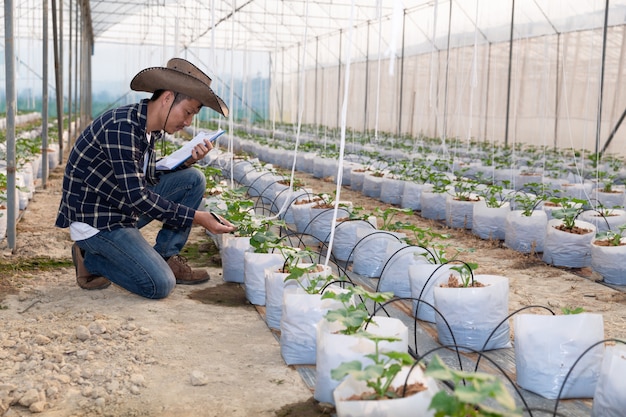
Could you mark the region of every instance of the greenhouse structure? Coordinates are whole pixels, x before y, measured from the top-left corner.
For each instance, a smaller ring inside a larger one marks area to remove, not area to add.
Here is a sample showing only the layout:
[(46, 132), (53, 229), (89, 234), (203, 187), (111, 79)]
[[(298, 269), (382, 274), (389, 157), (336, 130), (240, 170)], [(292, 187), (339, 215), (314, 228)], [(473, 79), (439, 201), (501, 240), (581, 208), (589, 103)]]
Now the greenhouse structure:
[(0, 329), (0, 416), (334, 416), (624, 416), (626, 352), (626, 168), (626, 0), (43, 0), (4, 0), (0, 104)]

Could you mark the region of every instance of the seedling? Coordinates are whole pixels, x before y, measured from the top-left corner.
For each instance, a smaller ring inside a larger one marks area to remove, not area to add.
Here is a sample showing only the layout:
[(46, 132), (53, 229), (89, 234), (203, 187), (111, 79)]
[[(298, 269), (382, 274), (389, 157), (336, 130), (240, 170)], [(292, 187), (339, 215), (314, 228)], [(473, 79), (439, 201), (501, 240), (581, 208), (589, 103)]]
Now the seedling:
[[(452, 381), (455, 387), (453, 391), (441, 390), (432, 398), (429, 409), (435, 410), (435, 417), (521, 417), (522, 413), (516, 406), (515, 401), (500, 379), (495, 375), (479, 372), (471, 372), (452, 370), (438, 356), (434, 356), (426, 368), (425, 375), (441, 381)], [(501, 407), (495, 408), (484, 403), (491, 398)]]
[(401, 370), (403, 366), (408, 366), (413, 364), (414, 360), (408, 353), (395, 351), (385, 351), (381, 352), (379, 344), (383, 341), (392, 342), (401, 340), (397, 338), (377, 336), (367, 332), (363, 332), (358, 335), (365, 337), (373, 341), (375, 345), (375, 352), (364, 356), (370, 359), (374, 362), (364, 367), (362, 361), (356, 360), (342, 363), (338, 368), (331, 370), (331, 377), (336, 380), (340, 380), (349, 375), (360, 381), (365, 381), (367, 386), (375, 391), (369, 395), (364, 396), (362, 400), (370, 400), (391, 399), (399, 397), (395, 390), (391, 388), (391, 384), (396, 376)]

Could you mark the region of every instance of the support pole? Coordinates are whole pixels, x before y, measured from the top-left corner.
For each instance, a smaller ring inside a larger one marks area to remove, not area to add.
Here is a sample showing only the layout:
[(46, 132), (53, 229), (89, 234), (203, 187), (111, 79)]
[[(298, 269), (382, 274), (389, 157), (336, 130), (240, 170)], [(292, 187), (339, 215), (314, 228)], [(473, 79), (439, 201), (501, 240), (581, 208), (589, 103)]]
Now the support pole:
[(511, 88), (512, 66), (513, 44), (514, 23), (515, 11), (515, 0), (512, 0), (511, 13), (510, 35), (509, 40), (509, 54), (508, 69), (507, 92), (507, 98), (505, 120), (505, 134), (504, 143), (505, 147), (508, 146), (509, 132), (510, 105), (511, 95)]
[(5, 63), (6, 73), (5, 77), (6, 99), (6, 141), (7, 147), (6, 151), (7, 173), (7, 232), (6, 230), (8, 247), (13, 250), (16, 248), (16, 222), (18, 214), (16, 207), (16, 170), (15, 139), (16, 107), (15, 74), (14, 28), (13, 24), (14, 16), (14, 5), (13, 0), (4, 0), (4, 7), (5, 29)]
[(49, 77), (48, 70), (48, 15), (49, 11), (48, 6), (48, 0), (43, 0), (43, 16), (42, 33), (43, 37), (42, 58), (42, 131), (41, 135), (42, 141), (42, 160), (41, 164), (42, 180), (42, 186), (45, 190), (47, 186), (48, 170), (49, 166), (48, 161), (48, 154), (47, 150), (48, 146), (48, 123), (49, 105), (48, 82)]
[(59, 38), (59, 31), (57, 23), (57, 12), (56, 0), (52, 0), (53, 39), (55, 70), (55, 81), (57, 118), (59, 150), (59, 162), (61, 165), (63, 158), (63, 100), (62, 77), (61, 70), (62, 72), (61, 60), (59, 48), (61, 41)]
[(605, 0), (605, 13), (604, 18), (603, 37), (602, 50), (601, 67), (600, 80), (598, 102), (597, 115), (596, 130), (595, 153), (598, 154), (600, 146), (600, 138), (602, 110), (603, 98), (604, 76), (605, 72), (606, 50), (607, 38), (608, 22), (609, 0)]

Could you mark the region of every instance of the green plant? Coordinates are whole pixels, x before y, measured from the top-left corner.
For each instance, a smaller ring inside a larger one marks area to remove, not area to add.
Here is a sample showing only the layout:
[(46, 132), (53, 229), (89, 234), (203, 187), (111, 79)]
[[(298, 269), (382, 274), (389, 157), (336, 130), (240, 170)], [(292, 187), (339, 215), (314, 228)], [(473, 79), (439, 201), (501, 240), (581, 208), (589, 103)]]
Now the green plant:
[(483, 198), (487, 207), (492, 208), (498, 208), (502, 206), (509, 201), (509, 195), (505, 192), (505, 188), (511, 183), (507, 179), (502, 185), (494, 184), (488, 184), (483, 188), (478, 190), (478, 195)]
[(463, 177), (457, 172), (453, 185), (453, 192), (452, 194), (455, 199), (461, 201), (478, 201), (479, 197), (476, 192), (478, 188), (479, 183), (475, 180), (468, 178)]
[[(441, 381), (451, 381), (454, 385), (453, 391), (441, 390), (433, 396), (429, 409), (435, 410), (435, 417), (522, 417), (522, 412), (516, 406), (515, 401), (502, 382), (497, 376), (480, 372), (470, 372), (453, 370), (443, 363), (439, 357), (435, 355), (425, 370), (425, 375)], [(500, 408), (485, 404), (489, 401), (496, 403)]]
[(571, 231), (575, 226), (575, 222), (577, 218), (584, 210), (584, 205), (587, 201), (579, 199), (566, 197), (561, 197), (559, 198), (551, 198), (550, 201), (561, 206), (561, 208), (553, 210), (552, 215), (554, 218), (562, 220), (564, 228)]
[(471, 286), (473, 283), (473, 273), (478, 267), (478, 263), (467, 263), (463, 262), (461, 265), (455, 266), (449, 268), (458, 272), (461, 285), (465, 288)]
[(396, 215), (401, 214), (412, 215), (413, 211), (410, 209), (404, 209), (393, 207), (388, 207), (383, 210), (379, 207), (376, 207), (373, 214), (377, 217), (382, 219), (382, 223), (380, 226), (380, 230), (395, 231), (401, 230), (411, 226), (411, 223), (398, 221), (393, 222)]
[(626, 224), (618, 226), (618, 231), (608, 230), (601, 232), (596, 235), (596, 239), (601, 240), (606, 240), (609, 246), (620, 246), (622, 243), (622, 238), (626, 237), (623, 232), (626, 230)]
[(562, 306), (561, 311), (564, 315), (572, 315), (579, 314), (584, 312), (584, 308), (582, 307), (575, 307), (577, 308), (571, 307), (563, 307)]
[(375, 391), (361, 399), (365, 400), (373, 400), (398, 398), (396, 391), (390, 388), (395, 376), (399, 373), (403, 366), (408, 366), (413, 364), (414, 360), (407, 352), (389, 351), (385, 351), (381, 352), (379, 344), (383, 341), (393, 342), (400, 340), (399, 338), (377, 336), (367, 332), (363, 332), (358, 335), (366, 337), (374, 342), (375, 346), (375, 352), (364, 356), (370, 359), (374, 362), (364, 367), (362, 362), (358, 360), (343, 363), (338, 367), (331, 371), (331, 377), (336, 380), (342, 380), (345, 376), (350, 375), (357, 380), (366, 382), (367, 386)]
[[(347, 291), (337, 292), (330, 290), (324, 292), (321, 299), (334, 299), (340, 301), (343, 307), (336, 309), (330, 310), (325, 314), (325, 319), (330, 322), (338, 322), (343, 326), (339, 333), (347, 335), (352, 335), (362, 331), (370, 316), (365, 303), (368, 300), (378, 303), (383, 303), (389, 300), (393, 297), (393, 293), (389, 292), (370, 292), (359, 286), (347, 286)], [(360, 302), (355, 302), (355, 297), (359, 298)]]
[(519, 208), (524, 216), (531, 216), (533, 212), (542, 202), (546, 201), (549, 197), (544, 184), (536, 183), (527, 183), (526, 186), (528, 192), (519, 191), (515, 193), (514, 200), (518, 205)]
[(428, 183), (432, 184), (432, 192), (434, 193), (441, 194), (447, 192), (449, 187), (452, 183), (449, 177), (444, 172), (433, 170), (431, 170), (428, 177)]

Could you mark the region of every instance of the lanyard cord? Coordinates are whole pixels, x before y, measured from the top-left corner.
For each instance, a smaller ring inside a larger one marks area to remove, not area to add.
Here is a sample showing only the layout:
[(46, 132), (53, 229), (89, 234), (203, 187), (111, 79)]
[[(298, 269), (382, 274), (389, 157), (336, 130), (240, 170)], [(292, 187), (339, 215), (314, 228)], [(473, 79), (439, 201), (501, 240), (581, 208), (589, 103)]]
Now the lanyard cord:
[(161, 155), (164, 156), (165, 154), (165, 137), (167, 132), (165, 130), (166, 125), (170, 114), (174, 104), (176, 101), (178, 94), (176, 91), (174, 94), (174, 99), (173, 99), (165, 119), (164, 124), (162, 129), (164, 133), (163, 134), (161, 138)]

